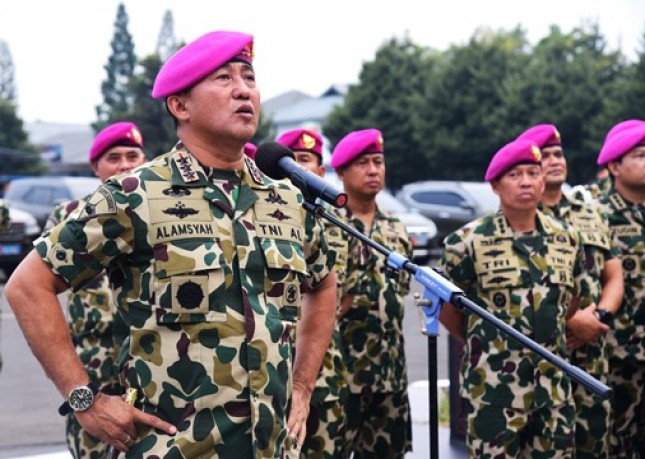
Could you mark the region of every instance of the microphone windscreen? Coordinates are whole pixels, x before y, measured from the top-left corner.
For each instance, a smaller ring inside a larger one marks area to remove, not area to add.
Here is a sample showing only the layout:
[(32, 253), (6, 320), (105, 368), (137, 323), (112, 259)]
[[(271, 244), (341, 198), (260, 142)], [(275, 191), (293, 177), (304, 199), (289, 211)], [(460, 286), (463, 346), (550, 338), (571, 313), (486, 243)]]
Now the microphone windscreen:
[(256, 153), (255, 161), (258, 167), (263, 173), (272, 178), (280, 180), (288, 177), (287, 172), (279, 165), (278, 161), (285, 157), (295, 158), (293, 153), (290, 149), (279, 143), (270, 141), (260, 144)]

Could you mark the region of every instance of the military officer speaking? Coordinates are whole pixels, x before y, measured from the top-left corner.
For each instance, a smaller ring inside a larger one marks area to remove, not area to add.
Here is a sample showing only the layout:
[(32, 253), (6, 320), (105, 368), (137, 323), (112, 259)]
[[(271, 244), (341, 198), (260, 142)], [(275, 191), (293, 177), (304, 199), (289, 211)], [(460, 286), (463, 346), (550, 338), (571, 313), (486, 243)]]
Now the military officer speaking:
[[(333, 328), (336, 291), (333, 263), (320, 228), (301, 206), (302, 195), (293, 184), (266, 178), (242, 150), (257, 130), (260, 102), (253, 64), (253, 36), (244, 33), (218, 31), (205, 34), (176, 52), (162, 67), (154, 83), (152, 96), (163, 100), (176, 123), (179, 142), (171, 151), (132, 172), (112, 179), (98, 189), (85, 206), (41, 238), (4, 290), (31, 348), (83, 427), (92, 435), (135, 457), (210, 457), (271, 458), (297, 454), (304, 437), (310, 397)], [(101, 394), (88, 387), (89, 378), (72, 345), (56, 293), (81, 287), (106, 268), (116, 295), (117, 310), (130, 330), (119, 363), (124, 384), (139, 391), (139, 400), (134, 408), (118, 397)], [(293, 362), (290, 329), (298, 321), (298, 351)]]
[[(475, 220), (445, 238), (445, 250), (440, 263), (449, 278), (480, 306), (558, 356), (566, 359), (565, 320), (576, 311), (583, 288), (583, 257), (577, 232), (536, 210), (544, 189), (540, 150), (532, 141), (517, 140), (504, 146), (493, 156), (485, 176), (500, 199), (500, 210)], [(461, 371), (461, 394), (465, 399), (467, 410), (467, 444), (469, 457), (548, 457), (573, 458), (575, 412), (568, 375), (510, 338), (475, 314), (464, 313), (448, 302), (442, 309), (440, 319), (452, 335), (466, 342)]]

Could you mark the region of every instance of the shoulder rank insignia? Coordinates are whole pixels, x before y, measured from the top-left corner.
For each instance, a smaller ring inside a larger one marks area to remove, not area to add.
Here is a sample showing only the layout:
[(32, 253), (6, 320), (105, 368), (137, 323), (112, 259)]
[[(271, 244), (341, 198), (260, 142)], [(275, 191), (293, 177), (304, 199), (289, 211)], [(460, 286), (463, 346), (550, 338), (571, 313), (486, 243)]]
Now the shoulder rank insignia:
[(256, 184), (261, 185), (264, 183), (263, 177), (264, 177), (263, 173), (258, 169), (254, 161), (247, 157), (245, 157), (245, 162), (251, 176), (253, 180)]
[(195, 209), (186, 207), (184, 203), (178, 202), (174, 207), (163, 210), (163, 213), (170, 215), (174, 215), (182, 219), (183, 219), (191, 215), (197, 214), (199, 212)]
[(190, 156), (183, 152), (179, 152), (172, 158), (175, 164), (181, 175), (184, 182), (194, 182), (199, 180), (198, 175), (193, 167), (192, 160)]

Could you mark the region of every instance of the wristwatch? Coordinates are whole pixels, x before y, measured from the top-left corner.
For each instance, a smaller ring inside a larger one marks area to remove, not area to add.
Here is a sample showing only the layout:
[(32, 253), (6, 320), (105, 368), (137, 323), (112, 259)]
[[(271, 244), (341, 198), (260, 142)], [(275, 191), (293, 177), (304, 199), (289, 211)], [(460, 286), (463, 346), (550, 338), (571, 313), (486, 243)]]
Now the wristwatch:
[(93, 382), (91, 382), (86, 385), (78, 386), (71, 390), (67, 400), (57, 409), (60, 415), (64, 416), (72, 412), (80, 412), (89, 409), (93, 403), (98, 392), (98, 386)]
[(605, 309), (603, 309), (597, 308), (594, 312), (595, 315), (598, 320), (603, 323), (609, 326), (613, 325), (614, 318), (613, 313)]

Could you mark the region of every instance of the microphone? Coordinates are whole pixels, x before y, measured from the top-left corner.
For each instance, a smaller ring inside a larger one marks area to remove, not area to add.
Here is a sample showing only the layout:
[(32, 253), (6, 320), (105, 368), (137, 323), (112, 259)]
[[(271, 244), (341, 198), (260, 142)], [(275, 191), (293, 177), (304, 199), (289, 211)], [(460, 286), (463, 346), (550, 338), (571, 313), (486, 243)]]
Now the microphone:
[(269, 177), (280, 180), (288, 177), (292, 183), (301, 190), (306, 197), (318, 197), (336, 207), (340, 208), (345, 206), (348, 198), (346, 194), (337, 190), (331, 185), (318, 176), (297, 163), (294, 158), (293, 152), (288, 148), (276, 142), (265, 142), (260, 145), (256, 153), (255, 161), (260, 170)]

